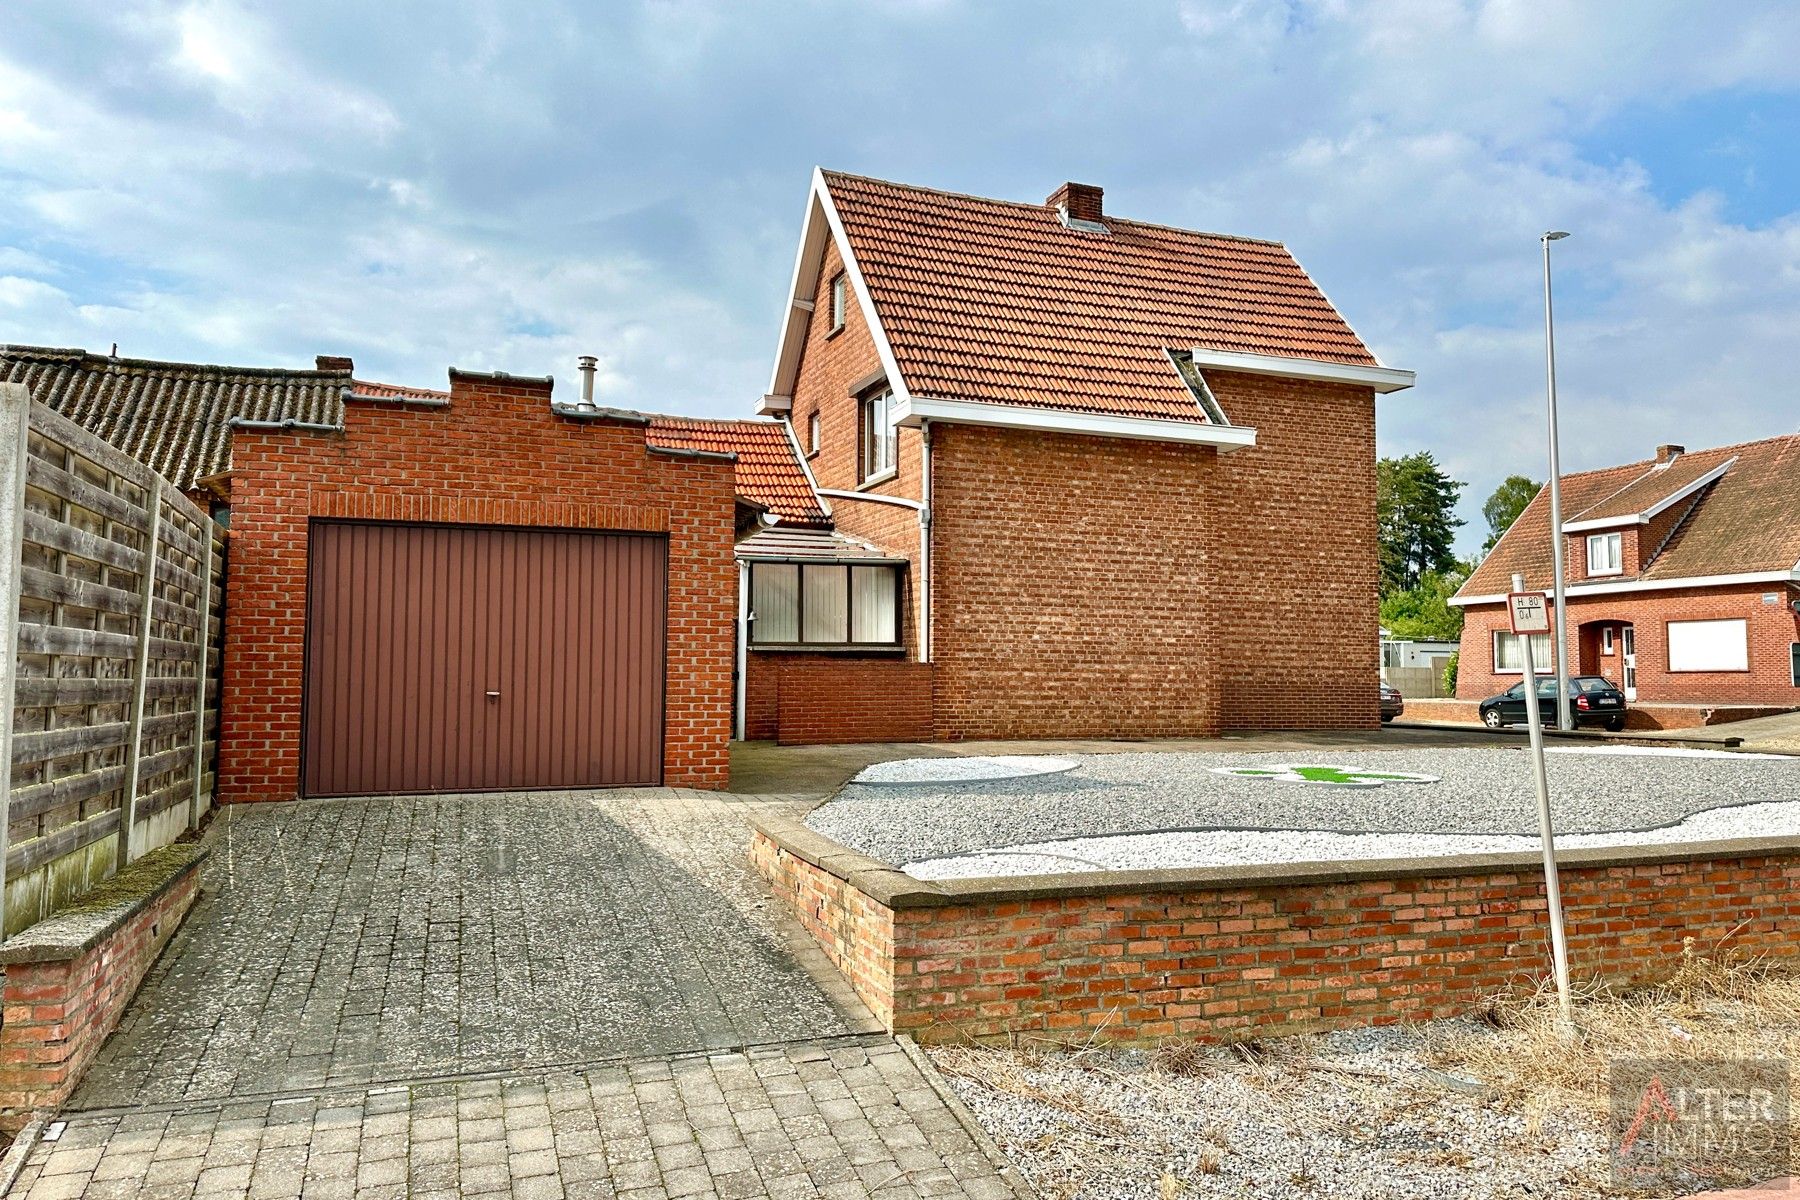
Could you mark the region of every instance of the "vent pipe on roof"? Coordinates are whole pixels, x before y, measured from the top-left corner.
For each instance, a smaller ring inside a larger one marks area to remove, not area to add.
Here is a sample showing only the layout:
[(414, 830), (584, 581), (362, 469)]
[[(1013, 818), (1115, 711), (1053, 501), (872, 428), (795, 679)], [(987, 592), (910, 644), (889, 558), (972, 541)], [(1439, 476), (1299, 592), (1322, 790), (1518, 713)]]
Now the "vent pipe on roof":
[(581, 378), (581, 390), (579, 408), (584, 411), (595, 411), (594, 392), (597, 364), (597, 357), (592, 355), (581, 355), (578, 360), (578, 367)]

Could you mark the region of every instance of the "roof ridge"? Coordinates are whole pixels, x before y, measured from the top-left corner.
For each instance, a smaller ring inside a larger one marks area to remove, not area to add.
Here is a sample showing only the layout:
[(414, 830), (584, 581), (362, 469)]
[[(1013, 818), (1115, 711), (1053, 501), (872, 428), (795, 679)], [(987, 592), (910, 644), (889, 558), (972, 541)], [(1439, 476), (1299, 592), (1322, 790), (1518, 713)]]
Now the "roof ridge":
[(299, 377), (321, 380), (351, 377), (351, 370), (321, 370), (314, 368), (247, 367), (106, 355), (102, 355), (79, 347), (53, 347), (16, 344), (0, 344), (0, 357), (25, 358), (62, 361), (80, 360), (97, 364), (106, 369), (173, 369), (195, 373), (265, 377)]
[(695, 416), (683, 414), (643, 412), (653, 422), (660, 420), (669, 421), (686, 421), (720, 425), (739, 425), (777, 427), (783, 423), (778, 418), (753, 416), (740, 418)]
[[(904, 190), (984, 203), (1032, 210), (1038, 212), (1051, 211), (1047, 203), (1019, 201), (909, 183), (818, 167), (822, 175), (861, 181)], [(1194, 236), (1277, 247), (1287, 249), (1285, 243), (1277, 240), (1215, 231), (1203, 230), (1163, 223), (1103, 214), (1102, 221), (1148, 229), (1158, 229)]]

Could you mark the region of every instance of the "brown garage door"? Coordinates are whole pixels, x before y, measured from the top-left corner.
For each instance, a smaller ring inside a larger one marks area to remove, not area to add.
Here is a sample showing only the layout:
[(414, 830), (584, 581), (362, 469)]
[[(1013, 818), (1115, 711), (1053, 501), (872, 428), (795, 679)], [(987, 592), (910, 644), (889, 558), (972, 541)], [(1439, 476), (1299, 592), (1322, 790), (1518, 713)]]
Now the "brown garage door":
[(303, 790), (313, 796), (659, 784), (661, 780), (667, 542), (656, 536), (572, 531), (314, 521), (310, 540)]

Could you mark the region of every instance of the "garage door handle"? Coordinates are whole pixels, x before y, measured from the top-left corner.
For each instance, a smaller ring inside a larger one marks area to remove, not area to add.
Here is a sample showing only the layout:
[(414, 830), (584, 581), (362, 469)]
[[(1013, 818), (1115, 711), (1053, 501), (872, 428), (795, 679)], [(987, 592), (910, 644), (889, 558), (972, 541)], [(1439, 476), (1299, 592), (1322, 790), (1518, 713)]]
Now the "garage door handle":
[(500, 692), (496, 690), (488, 690), (485, 694), (488, 699), (496, 699), (500, 697)]

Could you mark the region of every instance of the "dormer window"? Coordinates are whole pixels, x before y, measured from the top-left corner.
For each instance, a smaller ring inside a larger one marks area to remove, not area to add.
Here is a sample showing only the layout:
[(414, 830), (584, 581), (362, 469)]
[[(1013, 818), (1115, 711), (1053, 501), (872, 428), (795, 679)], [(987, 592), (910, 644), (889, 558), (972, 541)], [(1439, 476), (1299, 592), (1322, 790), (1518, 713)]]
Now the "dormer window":
[(845, 324), (847, 301), (847, 287), (846, 276), (842, 271), (833, 277), (830, 287), (830, 332), (835, 333), (841, 330)]
[(1613, 575), (1622, 573), (1622, 534), (1617, 532), (1590, 535), (1587, 539), (1587, 572), (1589, 576)]

